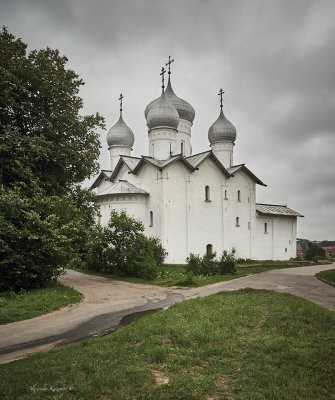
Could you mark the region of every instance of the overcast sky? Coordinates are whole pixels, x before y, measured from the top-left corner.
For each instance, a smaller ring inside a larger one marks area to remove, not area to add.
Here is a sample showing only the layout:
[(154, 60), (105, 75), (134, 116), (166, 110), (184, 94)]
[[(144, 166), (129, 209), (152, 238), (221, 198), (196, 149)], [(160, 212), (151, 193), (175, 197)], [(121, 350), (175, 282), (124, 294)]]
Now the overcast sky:
[[(83, 113), (100, 113), (105, 117), (108, 130), (117, 120), (119, 112), (118, 98), (121, 90), (124, 94), (124, 119), (136, 134), (133, 155), (148, 154), (147, 126), (144, 117), (145, 106), (160, 94), (160, 69), (170, 55), (176, 60), (172, 65), (172, 85), (177, 95), (191, 103), (196, 112), (192, 133), (193, 153), (209, 150), (208, 129), (220, 114), (218, 91), (221, 87), (226, 93), (224, 97), (224, 114), (238, 128), (234, 156), (235, 164), (243, 163), (269, 187), (257, 187), (257, 202), (287, 205), (306, 216), (298, 220), (298, 237), (314, 240), (335, 240), (335, 0), (168, 0), (0, 0), (0, 24), (7, 26), (11, 33), (27, 42), (30, 49), (47, 47), (56, 48), (69, 58), (68, 67), (74, 69), (86, 83), (80, 92), (85, 104)], [(101, 168), (108, 168), (108, 151), (106, 143), (106, 132), (101, 132)]]

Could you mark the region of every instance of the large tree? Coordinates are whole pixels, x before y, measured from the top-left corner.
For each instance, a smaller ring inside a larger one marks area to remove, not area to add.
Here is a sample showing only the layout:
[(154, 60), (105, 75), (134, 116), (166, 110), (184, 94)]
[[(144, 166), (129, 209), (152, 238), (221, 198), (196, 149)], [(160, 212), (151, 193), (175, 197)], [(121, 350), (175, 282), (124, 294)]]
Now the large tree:
[(98, 171), (99, 139), (97, 128), (104, 128), (103, 119), (99, 114), (82, 116), (80, 113), (83, 103), (78, 94), (83, 82), (75, 72), (66, 68), (67, 58), (60, 55), (58, 51), (49, 48), (27, 52), (27, 46), (21, 39), (17, 39), (4, 27), (0, 34), (0, 290), (41, 287), (49, 280), (59, 275), (66, 264), (77, 256), (83, 246), (89, 226), (93, 223), (94, 213), (91, 193), (80, 186), (81, 182)]

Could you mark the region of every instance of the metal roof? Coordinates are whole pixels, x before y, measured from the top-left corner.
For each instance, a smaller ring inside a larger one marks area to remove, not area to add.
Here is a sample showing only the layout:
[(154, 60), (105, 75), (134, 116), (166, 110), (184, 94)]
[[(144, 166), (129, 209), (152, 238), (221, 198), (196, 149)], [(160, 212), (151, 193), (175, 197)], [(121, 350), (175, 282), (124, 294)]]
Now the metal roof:
[(126, 156), (121, 156), (123, 160), (127, 166), (131, 171), (136, 168), (137, 165), (141, 159), (142, 158), (138, 158)]
[(101, 170), (100, 174), (98, 176), (94, 182), (91, 186), (91, 189), (95, 189), (100, 183), (103, 179), (109, 179), (111, 176), (113, 171), (109, 170)]
[(289, 208), (285, 205), (280, 205), (266, 204), (256, 203), (256, 211), (261, 214), (266, 214), (277, 215), (295, 217), (304, 217), (301, 214)]
[(109, 195), (124, 194), (143, 194), (148, 195), (148, 192), (145, 191), (139, 188), (125, 180), (121, 180), (110, 186), (105, 190), (97, 195), (95, 196), (97, 197)]
[(205, 152), (204, 152), (191, 156), (187, 157), (186, 160), (195, 168), (207, 157), (213, 152), (210, 150)]
[(240, 170), (244, 172), (248, 175), (258, 184), (266, 187), (267, 185), (265, 184), (256, 176), (244, 165), (246, 164), (242, 164), (234, 166), (233, 166), (227, 169), (228, 173), (232, 176), (237, 172)]

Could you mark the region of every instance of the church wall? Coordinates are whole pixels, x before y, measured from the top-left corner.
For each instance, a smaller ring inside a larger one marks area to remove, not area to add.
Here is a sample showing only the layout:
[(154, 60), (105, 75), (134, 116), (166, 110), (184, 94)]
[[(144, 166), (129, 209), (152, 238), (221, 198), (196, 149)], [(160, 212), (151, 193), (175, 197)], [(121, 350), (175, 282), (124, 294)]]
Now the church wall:
[[(223, 238), (222, 215), (222, 186), (225, 182), (225, 177), (212, 160), (207, 159), (200, 165), (198, 170), (189, 175), (191, 183), (188, 184), (188, 202), (189, 206), (188, 210), (189, 216), (189, 252), (202, 255), (206, 254), (206, 246), (210, 244), (213, 250), (217, 252), (218, 254), (222, 252)], [(209, 197), (206, 202), (206, 186), (209, 186)]]
[[(256, 255), (255, 259), (264, 260), (287, 260), (296, 257), (296, 217), (290, 217), (269, 215), (267, 216), (257, 214), (256, 221)], [(265, 224), (267, 225), (265, 229)]]
[(255, 225), (255, 183), (242, 171), (235, 174), (235, 176), (227, 180), (227, 200), (224, 200), (224, 225), (225, 229), (224, 236), (224, 249), (229, 251), (234, 247), (236, 250), (236, 257), (247, 258), (251, 258)]
[(176, 162), (163, 169), (160, 177), (161, 187), (161, 227), (161, 237), (163, 245), (169, 253), (166, 260), (167, 263), (184, 263), (188, 252), (188, 242), (187, 238), (188, 234), (187, 223), (187, 210), (186, 178), (189, 173), (185, 166), (179, 162)]
[(99, 208), (101, 216), (99, 221), (102, 226), (106, 226), (108, 223), (112, 209), (119, 211), (124, 210), (128, 215), (137, 219), (143, 220), (145, 218), (146, 202), (146, 196), (141, 194), (137, 195), (131, 194), (121, 194), (119, 195), (113, 195), (105, 196), (101, 199), (96, 200), (96, 204), (99, 205)]

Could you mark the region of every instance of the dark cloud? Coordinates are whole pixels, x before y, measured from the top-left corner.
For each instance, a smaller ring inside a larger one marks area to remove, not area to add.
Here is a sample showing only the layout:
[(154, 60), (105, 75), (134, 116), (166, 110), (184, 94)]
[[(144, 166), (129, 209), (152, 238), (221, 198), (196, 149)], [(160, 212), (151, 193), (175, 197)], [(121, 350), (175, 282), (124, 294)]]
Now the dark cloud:
[[(194, 153), (208, 149), (207, 131), (219, 112), (217, 91), (221, 86), (226, 92), (224, 102), (226, 115), (238, 129), (235, 150), (235, 162), (246, 162), (249, 168), (267, 184), (269, 188), (259, 188), (258, 201), (287, 204), (306, 216), (300, 222), (299, 235), (312, 239), (335, 239), (335, 159), (334, 155), (335, 135), (335, 25), (334, 21), (335, 3), (331, 0), (282, 0), (229, 1), (225, 0), (99, 0), (94, 2), (87, 0), (0, 0), (0, 23), (9, 27), (10, 31), (28, 43), (30, 48), (55, 47), (69, 57), (69, 64), (86, 82), (81, 94), (85, 102), (84, 112), (91, 113), (98, 111), (106, 116), (107, 126), (111, 126), (118, 117), (118, 96), (121, 90), (125, 93), (125, 118), (136, 134), (134, 154), (147, 154), (147, 133), (143, 112), (146, 104), (160, 94), (159, 70), (170, 54), (176, 59), (173, 68), (173, 86), (177, 94), (190, 102), (196, 110), (192, 139)], [(107, 168), (108, 156), (103, 131), (101, 163)]]

